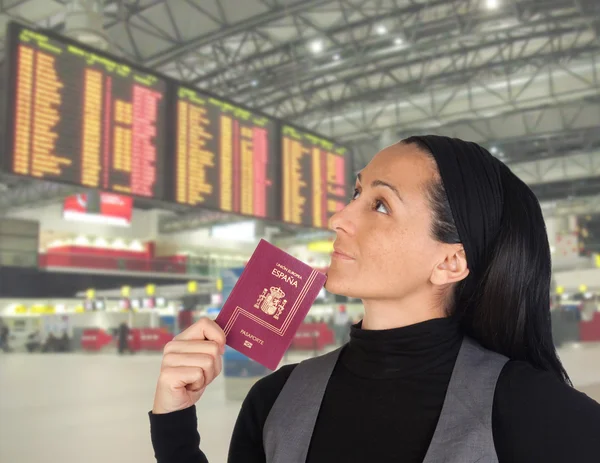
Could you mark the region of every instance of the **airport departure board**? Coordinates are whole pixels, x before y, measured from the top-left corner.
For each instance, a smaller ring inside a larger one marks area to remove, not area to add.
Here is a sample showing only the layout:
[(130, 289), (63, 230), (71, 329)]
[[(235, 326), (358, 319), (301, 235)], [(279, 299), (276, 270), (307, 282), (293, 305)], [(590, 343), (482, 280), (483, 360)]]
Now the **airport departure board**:
[(177, 120), (176, 135), (177, 139), (174, 196), (177, 203), (275, 220), (281, 219), (279, 185), (280, 165), (276, 123), (272, 119), (192, 89), (180, 86), (177, 91)]
[(283, 184), (283, 221), (289, 223), (316, 228), (327, 228), (329, 219), (334, 213), (340, 210), (347, 204), (349, 197), (349, 178), (351, 170), (350, 155), (346, 148), (331, 141), (318, 136), (287, 125), (282, 125), (281, 129)]
[(165, 155), (167, 82), (162, 78), (81, 45), (74, 41), (51, 34), (41, 33), (13, 23), (9, 30), (9, 68), (8, 141), (5, 168), (14, 174), (52, 181), (67, 183), (145, 197), (158, 198), (163, 195), (162, 173)]

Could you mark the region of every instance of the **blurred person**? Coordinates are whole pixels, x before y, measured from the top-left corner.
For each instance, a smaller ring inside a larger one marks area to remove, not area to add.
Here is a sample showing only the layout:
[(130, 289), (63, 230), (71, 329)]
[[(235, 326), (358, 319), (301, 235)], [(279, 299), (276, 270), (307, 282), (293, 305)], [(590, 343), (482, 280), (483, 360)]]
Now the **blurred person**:
[[(532, 191), (502, 163), (476, 144), (439, 136), (425, 136), (406, 139), (379, 152), (359, 175), (352, 201), (329, 221), (337, 236), (326, 286), (329, 292), (362, 299), (365, 318), (352, 328), (350, 343), (335, 351), (294, 365), (285, 366), (254, 384), (243, 403), (230, 442), (229, 463), (361, 462), (490, 463), (593, 463), (600, 459), (600, 405), (574, 388), (554, 349), (550, 326), (550, 250), (540, 206)], [(221, 370), (226, 337), (219, 326), (204, 318), (166, 345), (150, 418), (152, 443), (159, 463), (207, 462), (199, 444), (195, 403)], [(211, 416), (201, 416), (202, 423), (210, 423)]]
[(57, 352), (58, 343), (58, 339), (54, 334), (53, 332), (50, 332), (47, 337), (43, 346), (42, 347), (42, 352), (46, 353), (51, 352)]
[(10, 349), (9, 342), (10, 330), (7, 324), (6, 325), (2, 319), (0, 319), (0, 348), (3, 352), (7, 353), (11, 352), (11, 347)]
[(327, 325), (333, 332), (334, 328), (335, 324), (334, 325), (335, 317), (334, 315), (329, 315), (326, 320)]
[(122, 322), (118, 328), (117, 334), (118, 352), (120, 355), (124, 354), (127, 349), (130, 353), (134, 353), (130, 346), (128, 336), (129, 338), (130, 328), (126, 322)]
[(63, 329), (62, 335), (57, 341), (57, 351), (60, 352), (70, 352), (71, 350), (71, 342), (69, 337), (66, 331), (64, 330)]
[(38, 329), (28, 335), (27, 338), (26, 348), (28, 352), (35, 352), (40, 351), (42, 347), (41, 338), (41, 334)]

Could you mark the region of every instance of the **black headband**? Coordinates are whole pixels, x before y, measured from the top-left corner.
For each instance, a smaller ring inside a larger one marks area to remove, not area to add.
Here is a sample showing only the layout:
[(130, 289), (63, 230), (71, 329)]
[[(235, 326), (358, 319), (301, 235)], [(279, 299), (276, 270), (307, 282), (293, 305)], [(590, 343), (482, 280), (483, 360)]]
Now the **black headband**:
[(442, 181), (447, 195), (459, 236), (464, 247), (471, 276), (477, 281), (486, 269), (489, 254), (493, 248), (502, 220), (504, 201), (503, 173), (507, 168), (504, 164), (495, 158), (486, 150), (477, 144), (447, 137), (429, 135), (414, 137), (427, 146), (436, 160)]

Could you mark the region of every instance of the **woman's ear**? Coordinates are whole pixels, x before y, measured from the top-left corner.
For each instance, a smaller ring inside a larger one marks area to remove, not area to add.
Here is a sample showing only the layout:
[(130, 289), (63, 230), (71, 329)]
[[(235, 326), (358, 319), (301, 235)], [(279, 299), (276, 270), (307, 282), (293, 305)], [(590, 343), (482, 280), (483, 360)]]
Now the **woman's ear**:
[(447, 250), (443, 256), (443, 260), (438, 263), (434, 268), (430, 277), (431, 284), (442, 286), (458, 282), (463, 280), (468, 276), (469, 272), (466, 256), (463, 246), (459, 244), (452, 245), (448, 245)]

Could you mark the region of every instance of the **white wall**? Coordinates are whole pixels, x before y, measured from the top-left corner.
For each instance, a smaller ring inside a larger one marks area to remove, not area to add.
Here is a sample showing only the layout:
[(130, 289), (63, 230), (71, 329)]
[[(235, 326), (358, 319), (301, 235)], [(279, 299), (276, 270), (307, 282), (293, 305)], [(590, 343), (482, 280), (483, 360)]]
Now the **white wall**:
[(134, 209), (132, 219), (131, 226), (126, 228), (108, 225), (71, 221), (67, 221), (62, 218), (62, 202), (39, 207), (27, 208), (7, 213), (8, 217), (20, 218), (40, 221), (42, 232), (47, 231), (62, 232), (87, 235), (100, 236), (108, 238), (116, 238), (148, 240), (152, 240), (156, 239), (158, 218), (161, 212), (156, 210), (144, 210)]
[(600, 269), (595, 268), (593, 269), (589, 269), (573, 270), (561, 272), (554, 272), (553, 276), (558, 286), (564, 286), (566, 293), (578, 291), (579, 286), (583, 284), (587, 286), (590, 291), (600, 291)]
[[(231, 251), (238, 251), (250, 255), (257, 246), (259, 239), (241, 242), (237, 241), (220, 239), (210, 236), (210, 229), (201, 229), (199, 230), (187, 231), (176, 233), (161, 235), (161, 248), (165, 249), (169, 248), (172, 254), (173, 247), (180, 251), (198, 249), (220, 251), (218, 250)], [(162, 251), (163, 255), (169, 254)]]
[(555, 217), (545, 217), (544, 219), (550, 246), (554, 247), (556, 243), (556, 234), (560, 231), (561, 225), (559, 219)]
[(330, 254), (311, 252), (308, 248), (306, 244), (301, 244), (299, 245), (289, 246), (285, 248), (286, 252), (294, 256), (303, 262), (308, 264), (314, 267), (320, 268), (329, 267), (331, 259)]

